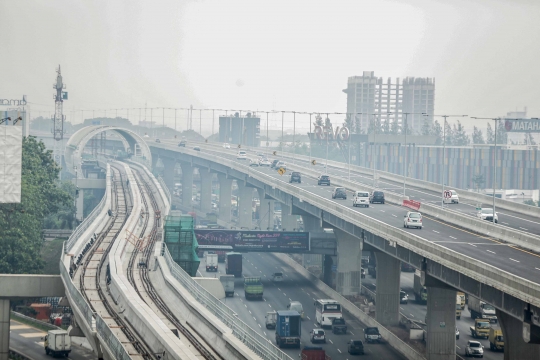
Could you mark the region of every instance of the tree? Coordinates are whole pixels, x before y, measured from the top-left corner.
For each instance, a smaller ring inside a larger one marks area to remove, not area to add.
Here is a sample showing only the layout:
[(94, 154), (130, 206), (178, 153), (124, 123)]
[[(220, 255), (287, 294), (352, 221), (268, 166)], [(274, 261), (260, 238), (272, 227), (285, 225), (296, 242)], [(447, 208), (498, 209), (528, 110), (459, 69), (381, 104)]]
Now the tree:
[(433, 130), (432, 127), (430, 120), (428, 117), (424, 117), (424, 120), (423, 125), (421, 129), (421, 133), (423, 136), (427, 136), (432, 135)]
[(401, 127), (399, 123), (397, 118), (394, 118), (391, 123), (390, 125), (390, 129), (389, 129), (391, 134), (396, 134), (396, 135), (400, 133)]
[(369, 127), (368, 130), (368, 134), (378, 134), (382, 133), (382, 125), (379, 117), (376, 117), (374, 120), (370, 121)]
[(477, 191), (478, 193), (480, 188), (485, 182), (485, 175), (483, 174), (477, 174), (473, 176), (472, 181), (476, 186)]
[(390, 132), (390, 121), (387, 117), (382, 123), (382, 132), (386, 134), (389, 134)]
[(490, 123), (487, 123), (486, 139), (486, 143), (489, 144), (494, 144), (495, 140), (493, 128), (492, 128)]
[(524, 141), (526, 145), (536, 145), (536, 142), (533, 137), (531, 133), (530, 132), (526, 132), (525, 135)]
[[(74, 202), (71, 202), (60, 205), (58, 212), (52, 213), (45, 217), (44, 222), (43, 228), (48, 229), (73, 229), (76, 221), (75, 217), (76, 209)], [(58, 186), (63, 190), (69, 194), (73, 197), (77, 196), (76, 195), (76, 186), (70, 181), (64, 181)]]
[(317, 126), (323, 127), (324, 125), (324, 123), (320, 114), (317, 114), (315, 118), (315, 122), (313, 123), (316, 127)]
[(350, 133), (356, 133), (356, 124), (353, 114), (346, 114), (346, 117), (343, 125), (349, 129)]
[(53, 160), (51, 151), (47, 150), (42, 142), (36, 141), (35, 137), (27, 137), (23, 139), (21, 185), (22, 189), (21, 204), (0, 204), (0, 237), (1, 241), (0, 252), (0, 273), (38, 273), (42, 270), (43, 264), (40, 255), (42, 241), (41, 236), (42, 225), (46, 216), (52, 213), (58, 212), (61, 206), (73, 202), (73, 197), (59, 186), (58, 177), (60, 170), (59, 166)]
[(443, 138), (443, 132), (441, 124), (437, 121), (439, 120), (435, 120), (434, 123), (433, 127), (430, 134), (436, 136), (436, 145), (441, 145), (443, 141), (442, 136)]
[(465, 146), (469, 144), (470, 143), (470, 139), (460, 121), (458, 119), (457, 124), (458, 125), (454, 124), (453, 131), (452, 129), (454, 139), (453, 140), (453, 144), (456, 145), (461, 146)]
[(483, 137), (482, 131), (475, 126), (474, 127), (472, 136), (472, 140), (474, 144), (485, 144), (485, 141)]
[(447, 121), (446, 120), (444, 124), (445, 128), (445, 140), (444, 140), (446, 145), (453, 145), (454, 143), (454, 135), (451, 127)]
[(506, 129), (504, 123), (505, 122), (500, 120), (498, 121), (497, 136), (497, 144), (507, 144), (508, 140), (508, 137)]

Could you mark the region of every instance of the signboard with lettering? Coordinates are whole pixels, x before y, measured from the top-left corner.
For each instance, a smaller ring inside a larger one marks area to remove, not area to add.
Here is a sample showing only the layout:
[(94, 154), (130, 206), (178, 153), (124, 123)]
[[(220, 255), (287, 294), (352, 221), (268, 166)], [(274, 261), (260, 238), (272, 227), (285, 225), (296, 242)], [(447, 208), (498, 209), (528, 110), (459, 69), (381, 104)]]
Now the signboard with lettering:
[(315, 140), (342, 141), (348, 141), (350, 134), (349, 128), (345, 127), (336, 126), (335, 128), (332, 126), (321, 126), (317, 125), (314, 129), (314, 133), (310, 134), (311, 138)]
[(292, 232), (270, 231), (245, 231), (217, 229), (213, 230), (198, 230), (194, 231), (200, 249), (223, 249), (226, 247), (232, 251), (243, 252), (269, 252), (302, 253), (310, 250), (310, 243), (309, 232)]
[(508, 132), (540, 132), (540, 119), (520, 119), (518, 120), (505, 120), (505, 130)]

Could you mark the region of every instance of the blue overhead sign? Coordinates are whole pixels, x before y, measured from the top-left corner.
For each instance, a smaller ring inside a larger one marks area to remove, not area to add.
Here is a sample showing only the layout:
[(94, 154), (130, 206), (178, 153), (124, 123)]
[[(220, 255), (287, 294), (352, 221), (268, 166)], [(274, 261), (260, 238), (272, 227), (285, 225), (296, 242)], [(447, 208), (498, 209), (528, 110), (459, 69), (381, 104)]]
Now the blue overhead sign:
[(213, 249), (217, 250), (227, 248), (239, 252), (273, 252), (302, 253), (310, 250), (310, 245), (309, 232), (292, 232), (270, 231), (244, 231), (216, 229), (214, 230), (195, 230), (196, 239), (201, 249)]

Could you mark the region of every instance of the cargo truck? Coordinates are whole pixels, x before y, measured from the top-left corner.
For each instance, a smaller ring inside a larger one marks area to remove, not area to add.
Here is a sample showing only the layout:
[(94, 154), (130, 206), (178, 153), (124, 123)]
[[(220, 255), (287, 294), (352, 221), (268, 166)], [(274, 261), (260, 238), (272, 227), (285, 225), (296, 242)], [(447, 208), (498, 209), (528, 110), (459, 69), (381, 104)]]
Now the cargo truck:
[(479, 318), (484, 319), (488, 319), (492, 323), (496, 323), (497, 319), (494, 306), (493, 306), (482, 301), (478, 298), (474, 296), (470, 295), (468, 301), (468, 310), (469, 308), (471, 318), (474, 319)]
[(263, 285), (260, 277), (244, 277), (244, 284), (245, 298), (249, 300), (257, 299), (258, 300), (262, 300), (263, 298)]
[(269, 311), (271, 312), (267, 312), (265, 318), (265, 324), (267, 329), (275, 329), (276, 327), (277, 315), (276, 311)]
[(226, 268), (226, 274), (231, 274), (235, 276), (236, 277), (241, 277), (242, 275), (242, 254), (233, 252), (229, 252), (226, 256), (225, 264)]
[(206, 272), (210, 272), (209, 271), (213, 272), (217, 272), (218, 270), (218, 255), (216, 254), (212, 254), (208, 253), (206, 257)]
[(504, 351), (504, 339), (502, 331), (500, 328), (492, 326), (489, 331), (489, 337), (490, 349), (493, 351)]
[(223, 285), (226, 297), (233, 297), (234, 295), (234, 275), (221, 275), (220, 277), (220, 281)]
[(463, 310), (465, 308), (466, 298), (464, 293), (462, 292), (457, 292), (457, 296), (458, 296), (460, 300), (461, 308)]
[(277, 313), (276, 326), (276, 330), (275, 335), (276, 343), (280, 348), (286, 345), (291, 345), (295, 347), (300, 347), (301, 327), (301, 320), (300, 315), (297, 311), (283, 310), (278, 310)]
[(414, 287), (413, 289), (415, 297), (416, 302), (424, 304), (428, 303), (427, 302), (427, 288), (421, 284), (421, 278), (420, 271), (416, 270), (414, 276)]
[(321, 347), (306, 346), (302, 350), (300, 356), (301, 360), (331, 360), (331, 359), (327, 354), (326, 356), (325, 350)]
[(472, 338), (488, 338), (490, 329), (490, 323), (488, 319), (476, 318), (474, 326), (470, 326), (470, 330)]
[(71, 340), (66, 330), (49, 330), (47, 334), (44, 338), (44, 346), (46, 355), (51, 355), (54, 357), (59, 356), (63, 356), (67, 357), (71, 351)]
[(460, 320), (462, 312), (461, 302), (461, 298), (458, 294), (456, 297), (456, 319)]

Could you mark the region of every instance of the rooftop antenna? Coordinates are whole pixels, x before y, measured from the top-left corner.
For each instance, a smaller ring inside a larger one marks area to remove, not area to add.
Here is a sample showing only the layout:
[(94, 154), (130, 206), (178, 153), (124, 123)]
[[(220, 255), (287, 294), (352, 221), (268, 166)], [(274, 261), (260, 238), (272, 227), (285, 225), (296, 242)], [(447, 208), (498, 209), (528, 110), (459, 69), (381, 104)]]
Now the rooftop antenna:
[(63, 126), (65, 118), (65, 115), (63, 115), (63, 100), (67, 98), (67, 93), (61, 91), (65, 88), (65, 84), (63, 84), (60, 65), (59, 64), (57, 71), (57, 79), (55, 84), (53, 84), (53, 89), (57, 90), (54, 96), (55, 102), (55, 111), (53, 127), (53, 135), (55, 140), (58, 141), (62, 140), (64, 135)]

